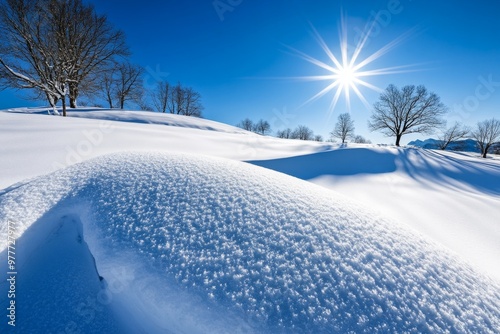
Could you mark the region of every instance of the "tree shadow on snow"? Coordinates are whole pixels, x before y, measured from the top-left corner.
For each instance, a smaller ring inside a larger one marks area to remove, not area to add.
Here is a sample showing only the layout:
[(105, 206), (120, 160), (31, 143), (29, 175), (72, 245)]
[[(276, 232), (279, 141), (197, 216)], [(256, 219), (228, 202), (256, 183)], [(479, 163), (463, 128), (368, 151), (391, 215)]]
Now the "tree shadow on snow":
[(432, 186), (437, 185), (449, 188), (467, 188), (478, 192), (496, 196), (500, 195), (500, 164), (495, 163), (480, 159), (471, 159), (470, 157), (463, 159), (434, 150), (418, 149), (399, 149), (398, 167), (415, 180)]
[(431, 187), (438, 186), (469, 191), (475, 191), (492, 195), (500, 195), (500, 164), (468, 157), (464, 159), (432, 150), (409, 148), (378, 150), (367, 148), (341, 148), (325, 152), (316, 153), (300, 156), (271, 160), (249, 161), (249, 163), (287, 174), (305, 180), (310, 180), (322, 176), (348, 176), (390, 173), (398, 171), (404, 173), (416, 181), (427, 185)]

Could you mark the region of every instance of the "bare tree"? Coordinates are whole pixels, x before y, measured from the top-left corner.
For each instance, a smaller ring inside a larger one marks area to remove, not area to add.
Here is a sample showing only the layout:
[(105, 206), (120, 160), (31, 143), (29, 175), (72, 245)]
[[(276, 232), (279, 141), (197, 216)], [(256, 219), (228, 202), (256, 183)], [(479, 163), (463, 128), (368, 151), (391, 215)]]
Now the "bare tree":
[(125, 102), (130, 100), (137, 101), (141, 99), (143, 93), (143, 89), (142, 82), (140, 79), (143, 73), (143, 68), (139, 66), (128, 63), (123, 63), (118, 66), (116, 80), (114, 81), (116, 86), (116, 93), (120, 109), (124, 109)]
[(355, 142), (353, 143), (367, 144), (371, 144), (371, 141), (367, 139), (360, 135), (356, 135), (353, 140)]
[(201, 103), (201, 95), (191, 87), (183, 88), (184, 97), (184, 101), (185, 105), (183, 109), (184, 111), (183, 115), (187, 116), (196, 117), (201, 117), (203, 109), (203, 105)]
[(63, 102), (63, 115), (66, 115), (66, 95), (70, 96), (70, 106), (76, 106), (76, 99), (81, 88), (88, 89), (93, 81), (88, 76), (95, 75), (118, 55), (125, 55), (127, 51), (123, 33), (114, 30), (107, 21), (105, 16), (98, 16), (91, 5), (82, 4), (82, 0), (7, 0), (0, 3), (0, 30), (2, 37), (0, 44), (0, 75), (1, 85), (21, 89), (34, 89), (38, 95), (45, 96), (54, 109), (58, 100)]
[(283, 130), (278, 130), (275, 137), (285, 139), (290, 139), (293, 131), (289, 128), (287, 128)]
[(446, 108), (435, 93), (429, 93), (424, 86), (415, 87), (414, 85), (405, 86), (400, 90), (391, 84), (380, 97), (378, 102), (374, 103), (374, 111), (368, 124), (371, 131), (379, 130), (387, 136), (396, 136), (396, 146), (400, 146), (401, 137), (405, 134), (414, 133), (432, 133), (433, 130), (444, 125), (444, 121), (441, 117), (447, 112)]
[(2, 86), (20, 89), (33, 89), (39, 94), (45, 96), (54, 109), (58, 100), (63, 100), (63, 115), (66, 115), (65, 97), (67, 93), (68, 76), (67, 75), (68, 65), (65, 61), (63, 45), (58, 45), (59, 41), (55, 35), (55, 26), (51, 25), (52, 19), (45, 2), (41, 0), (26, 1), (22, 0), (7, 0), (0, 3), (0, 32), (2, 36), (0, 44), (0, 77)]
[(182, 115), (184, 111), (183, 110), (185, 102), (185, 97), (184, 90), (180, 83), (179, 82), (176, 86), (172, 87), (171, 96), (169, 105), (169, 109), (170, 113), (174, 114), (178, 114)]
[(98, 15), (92, 4), (85, 4), (80, 0), (46, 0), (50, 3), (48, 7), (51, 13), (52, 23), (56, 28), (55, 35), (58, 41), (58, 45), (64, 47), (64, 61), (67, 66), (67, 74), (68, 78), (70, 107), (75, 109), (81, 89), (94, 89), (91, 84), (94, 80), (87, 80), (92, 74), (96, 74), (110, 66), (116, 58), (128, 55), (128, 49), (125, 42), (125, 36), (122, 31), (114, 29), (107, 19), (105, 15)]
[(236, 126), (241, 128), (247, 131), (253, 131), (254, 127), (253, 121), (248, 118), (245, 118), (245, 119), (238, 123)]
[(321, 142), (323, 141), (323, 137), (320, 135), (315, 135), (314, 137), (314, 141)]
[(312, 140), (314, 135), (312, 130), (306, 126), (302, 125), (300, 125), (292, 132), (291, 137), (291, 139), (310, 140)]
[(445, 130), (438, 138), (440, 142), (439, 145), (439, 149), (444, 150), (448, 147), (451, 143), (464, 138), (470, 133), (470, 128), (464, 126), (458, 122), (455, 122), (452, 126)]
[[(202, 117), (202, 112), (204, 108), (201, 101), (201, 94), (193, 89), (192, 87), (184, 87), (179, 83), (173, 87), (168, 81), (162, 81), (157, 83), (153, 90), (145, 92), (145, 96), (149, 96), (154, 108), (150, 108), (162, 113), (168, 112), (172, 114), (175, 114), (194, 117)], [(146, 106), (145, 101), (145, 97), (142, 97), (142, 104)]]
[(192, 87), (183, 87), (179, 82), (177, 85), (173, 86), (166, 82), (160, 82), (156, 88), (152, 95), (153, 102), (158, 112), (165, 112), (168, 110), (169, 113), (195, 117), (201, 117), (204, 108), (201, 102), (201, 94), (193, 89)]
[(471, 133), (471, 137), (476, 140), (481, 152), (483, 158), (486, 158), (489, 151), (500, 139), (500, 121), (493, 118), (493, 119), (486, 120), (478, 123), (475, 129)]
[(152, 101), (156, 111), (166, 113), (168, 109), (169, 101), (171, 97), (171, 87), (169, 83), (165, 81), (160, 81), (162, 82), (158, 82), (154, 90), (151, 95)]
[(117, 75), (118, 73), (117, 66), (109, 67), (106, 71), (102, 71), (100, 76), (96, 78), (94, 83), (97, 87), (96, 95), (104, 100), (108, 103), (110, 109), (114, 108), (116, 104), (114, 103), (117, 99), (118, 95), (117, 91)]
[(333, 131), (331, 132), (331, 136), (335, 138), (339, 138), (342, 142), (344, 144), (348, 138), (350, 138), (353, 134), (355, 129), (354, 125), (354, 121), (351, 118), (350, 114), (348, 113), (343, 113), (338, 116), (338, 120)]
[(261, 119), (254, 125), (253, 130), (254, 132), (259, 134), (264, 135), (268, 134), (271, 130), (271, 127), (268, 121)]

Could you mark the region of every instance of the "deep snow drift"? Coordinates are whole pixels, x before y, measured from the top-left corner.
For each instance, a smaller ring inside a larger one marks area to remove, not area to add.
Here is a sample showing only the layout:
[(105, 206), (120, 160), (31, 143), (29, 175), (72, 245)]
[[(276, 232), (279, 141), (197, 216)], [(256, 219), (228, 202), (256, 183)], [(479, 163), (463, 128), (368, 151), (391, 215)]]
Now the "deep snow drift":
[[(498, 286), (440, 247), (421, 236), (376, 216), (338, 194), (292, 177), (240, 162), (189, 155), (138, 153), (110, 155), (76, 165), (8, 190), (0, 198), (0, 269), (5, 274), (7, 221), (15, 222), (20, 236), (18, 266), (24, 277), (18, 287), (20, 333), (31, 333), (35, 327), (58, 333), (70, 328), (84, 332), (124, 332), (172, 333), (301, 332), (320, 333), (455, 332), (494, 333), (500, 326), (500, 291)], [(54, 294), (35, 291), (40, 288), (59, 292)], [(1, 295), (1, 308), (5, 309), (6, 299)], [(6, 282), (2, 280), (0, 290), (4, 291)], [(50, 309), (54, 316), (47, 318)]]

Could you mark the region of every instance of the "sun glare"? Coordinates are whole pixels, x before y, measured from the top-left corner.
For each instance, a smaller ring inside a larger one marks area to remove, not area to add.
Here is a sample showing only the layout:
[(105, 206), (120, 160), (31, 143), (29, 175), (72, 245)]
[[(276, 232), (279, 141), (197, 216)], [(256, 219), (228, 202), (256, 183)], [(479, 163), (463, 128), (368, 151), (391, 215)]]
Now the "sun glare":
[(348, 87), (354, 84), (357, 74), (355, 70), (351, 67), (347, 66), (344, 68), (339, 69), (339, 72), (337, 76), (340, 81), (343, 85)]
[(382, 92), (382, 89), (364, 80), (367, 76), (368, 77), (415, 71), (407, 69), (416, 65), (407, 65), (368, 70), (366, 67), (387, 53), (399, 44), (410, 35), (414, 31), (410, 31), (397, 38), (365, 58), (360, 59), (360, 56), (370, 36), (370, 32), (373, 28), (375, 21), (369, 25), (367, 31), (354, 49), (350, 55), (348, 48), (347, 35), (347, 29), (344, 17), (341, 14), (341, 21), (339, 29), (340, 45), (340, 56), (333, 53), (324, 40), (313, 26), (311, 25), (313, 36), (328, 58), (329, 62), (324, 62), (310, 56), (303, 52), (289, 47), (297, 55), (308, 62), (326, 71), (326, 75), (309, 76), (299, 77), (299, 79), (313, 81), (327, 81), (331, 83), (303, 104), (304, 105), (318, 99), (331, 91), (334, 92), (330, 106), (329, 114), (332, 114), (343, 92), (348, 109), (350, 109), (351, 91), (360, 99), (367, 108), (371, 108), (359, 87), (365, 87), (378, 92)]

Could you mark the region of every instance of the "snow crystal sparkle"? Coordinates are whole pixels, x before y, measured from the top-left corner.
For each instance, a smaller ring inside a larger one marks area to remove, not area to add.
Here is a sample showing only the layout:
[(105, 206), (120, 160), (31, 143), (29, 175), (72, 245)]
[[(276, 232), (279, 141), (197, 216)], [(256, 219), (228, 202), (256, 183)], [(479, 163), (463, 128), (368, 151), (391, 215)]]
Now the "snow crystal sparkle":
[[(20, 237), (18, 247), (37, 246), (17, 282), (19, 311), (26, 315), (16, 326), (22, 333), (59, 331), (64, 328), (78, 329), (83, 333), (238, 333), (286, 333), (297, 332), (330, 333), (444, 332), (450, 329), (494, 334), (499, 324), (500, 293), (497, 286), (458, 258), (412, 231), (383, 218), (337, 194), (284, 174), (236, 161), (175, 153), (139, 152), (106, 155), (39, 178), (0, 196), (0, 211), (30, 227)], [(130, 288), (111, 297), (111, 286), (121, 291), (123, 286), (114, 284), (112, 270), (123, 267)], [(394, 156), (384, 168), (395, 168)], [(28, 205), (31, 215), (26, 215)]]

